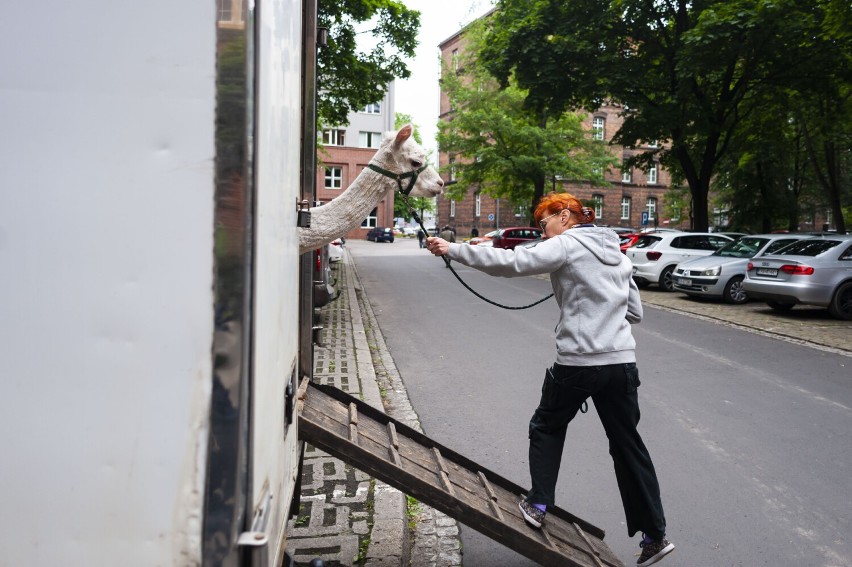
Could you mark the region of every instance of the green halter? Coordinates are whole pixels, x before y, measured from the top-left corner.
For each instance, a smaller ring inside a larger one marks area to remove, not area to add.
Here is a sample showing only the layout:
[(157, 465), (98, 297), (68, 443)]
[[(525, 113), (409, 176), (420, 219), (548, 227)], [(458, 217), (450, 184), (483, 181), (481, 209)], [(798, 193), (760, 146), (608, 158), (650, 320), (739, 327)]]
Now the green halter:
[[(410, 193), (417, 181), (419, 174), (423, 172), (428, 167), (428, 163), (417, 169), (402, 174), (396, 173), (386, 170), (371, 163), (366, 166), (372, 170), (397, 181), (400, 193), (406, 196)], [(402, 185), (402, 181), (410, 177), (411, 179), (407, 188), (403, 190)]]

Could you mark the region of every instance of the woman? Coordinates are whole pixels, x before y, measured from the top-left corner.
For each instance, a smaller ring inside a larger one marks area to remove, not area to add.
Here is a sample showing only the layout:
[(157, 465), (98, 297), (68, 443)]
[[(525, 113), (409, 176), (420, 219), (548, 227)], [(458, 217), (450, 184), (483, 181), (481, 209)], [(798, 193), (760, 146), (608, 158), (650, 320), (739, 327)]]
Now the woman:
[(540, 528), (545, 519), (547, 506), (554, 506), (556, 484), (567, 427), (583, 404), (591, 397), (606, 432), (626, 517), (629, 536), (644, 532), (638, 566), (653, 565), (675, 548), (665, 537), (666, 526), (657, 477), (649, 454), (637, 430), (640, 415), (637, 392), (640, 383), (635, 360), (635, 345), (630, 326), (641, 321), (642, 309), (638, 289), (632, 279), (631, 263), (620, 251), (618, 238), (612, 230), (594, 226), (595, 213), (568, 193), (545, 195), (536, 208), (534, 217), (542, 229), (544, 241), (533, 247), (519, 247), (514, 250), (456, 244), (434, 237), (427, 238), (427, 247), (435, 256), (445, 256), (491, 275), (509, 277), (548, 273), (560, 311), (556, 334), (556, 361), (546, 372), (540, 403), (529, 424), (529, 460), (532, 488), (519, 506), (524, 519), (535, 528)]

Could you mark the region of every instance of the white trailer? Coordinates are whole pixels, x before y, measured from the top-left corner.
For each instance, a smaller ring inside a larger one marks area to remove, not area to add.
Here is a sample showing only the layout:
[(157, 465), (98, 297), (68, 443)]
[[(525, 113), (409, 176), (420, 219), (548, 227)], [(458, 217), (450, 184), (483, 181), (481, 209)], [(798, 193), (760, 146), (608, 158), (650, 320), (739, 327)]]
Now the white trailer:
[(6, 3), (0, 45), (0, 363), (3, 391), (0, 403), (0, 564), (12, 566), (87, 566), (280, 565), (284, 560), (284, 528), (298, 484), (300, 449), (293, 413), (296, 384), (310, 369), (310, 276), (301, 275), (297, 233), (298, 202), (311, 199), (314, 146), (312, 71), (315, 4), (302, 0), (235, 0), (118, 2), (44, 0)]

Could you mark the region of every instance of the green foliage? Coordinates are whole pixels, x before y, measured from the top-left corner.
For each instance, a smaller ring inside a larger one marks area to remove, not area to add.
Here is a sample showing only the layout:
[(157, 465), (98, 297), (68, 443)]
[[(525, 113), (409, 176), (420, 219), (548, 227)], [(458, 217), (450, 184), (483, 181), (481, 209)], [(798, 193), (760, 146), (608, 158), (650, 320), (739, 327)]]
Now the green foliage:
[[(751, 100), (793, 85), (802, 92), (819, 92), (828, 100), (848, 106), (851, 5), (833, 0), (707, 0), (700, 2), (648, 2), (644, 0), (500, 0), (491, 25), (482, 62), (506, 88), (514, 75), (520, 88), (528, 91), (524, 106), (554, 112), (565, 109), (597, 106), (605, 97), (627, 105), (624, 123), (613, 141), (629, 148), (642, 141), (660, 140), (668, 143), (655, 151), (637, 155), (631, 165), (644, 166), (658, 159), (673, 175), (675, 182), (684, 180), (691, 190), (695, 229), (708, 228), (708, 192), (722, 158), (729, 152), (747, 114), (756, 107)], [(837, 131), (826, 132), (820, 141), (839, 141)], [(814, 105), (814, 100), (789, 98), (794, 105)], [(848, 132), (849, 121), (844, 118), (842, 130)]]
[[(389, 83), (396, 78), (408, 78), (410, 74), (404, 59), (413, 57), (420, 25), (420, 12), (408, 9), (403, 3), (392, 0), (319, 0), (318, 5), (318, 26), (329, 29), (328, 45), (318, 50), (318, 102), (318, 122), (328, 125), (348, 125), (348, 114), (383, 99)], [(369, 32), (375, 42), (373, 47), (365, 52), (359, 51), (357, 30), (366, 23), (373, 25)]]
[(439, 122), (438, 143), (455, 161), (446, 169), (453, 169), (457, 183), (446, 190), (450, 198), (459, 199), (471, 188), (499, 198), (507, 198), (515, 204), (528, 206), (531, 211), (553, 178), (590, 180), (595, 184), (604, 185), (603, 171), (616, 161), (603, 143), (593, 141), (582, 125), (582, 116), (571, 112), (552, 113), (542, 108), (528, 108), (528, 92), (517, 85), (513, 76), (507, 77), (503, 89), (489, 74), (487, 68), (479, 64), (485, 30), (481, 24), (472, 26), (466, 31), (467, 49), (460, 57), (461, 74), (446, 68), (442, 72), (442, 89), (448, 95), (453, 111), (451, 118)]
[(422, 139), (418, 125), (414, 123), (413, 118), (410, 114), (396, 112), (395, 117), (395, 127), (397, 130), (409, 123), (413, 125), (413, 131), (412, 136), (418, 144), (422, 145)]

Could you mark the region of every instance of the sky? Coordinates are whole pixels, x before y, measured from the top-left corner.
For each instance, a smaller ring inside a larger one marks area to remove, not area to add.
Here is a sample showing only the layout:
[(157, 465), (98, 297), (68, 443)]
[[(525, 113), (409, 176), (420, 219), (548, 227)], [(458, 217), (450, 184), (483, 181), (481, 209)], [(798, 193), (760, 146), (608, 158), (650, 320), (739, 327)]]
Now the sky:
[(412, 73), (409, 79), (396, 81), (395, 106), (396, 113), (410, 114), (415, 124), (419, 128), (426, 151), (432, 150), (432, 163), (437, 166), (437, 145), (435, 141), (439, 111), (440, 93), (438, 81), (440, 74), (440, 53), (438, 45), (457, 32), (463, 27), (489, 11), (493, 6), (492, 0), (402, 0), (406, 6), (421, 13), (421, 26), (415, 58), (409, 61), (409, 68)]

